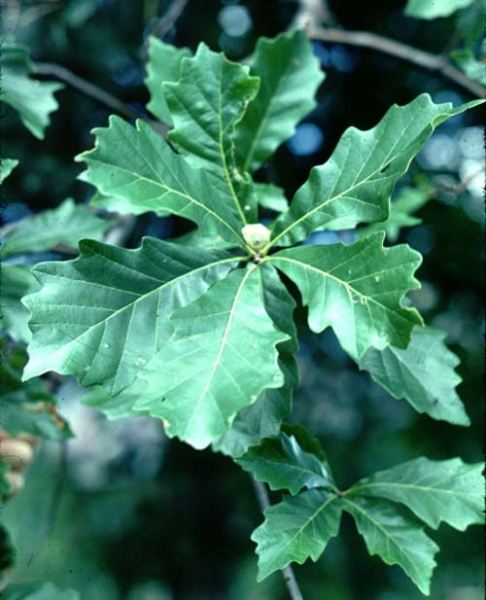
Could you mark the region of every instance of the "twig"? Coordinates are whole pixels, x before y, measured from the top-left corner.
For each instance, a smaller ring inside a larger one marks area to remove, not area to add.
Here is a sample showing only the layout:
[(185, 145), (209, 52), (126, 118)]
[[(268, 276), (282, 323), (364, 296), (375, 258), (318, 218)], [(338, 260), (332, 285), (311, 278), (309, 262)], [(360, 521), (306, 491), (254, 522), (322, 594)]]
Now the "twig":
[(80, 91), (85, 95), (90, 97), (107, 106), (126, 118), (130, 120), (140, 119), (147, 120), (146, 115), (129, 106), (108, 92), (76, 75), (61, 65), (53, 63), (36, 62), (35, 65), (35, 72), (40, 75), (51, 76), (64, 82), (70, 86)]
[(486, 96), (486, 88), (470, 79), (461, 71), (452, 65), (444, 55), (429, 53), (385, 37), (367, 32), (353, 31), (348, 31), (332, 28), (322, 28), (309, 23), (307, 27), (308, 34), (311, 39), (327, 42), (338, 43), (372, 49), (398, 58), (407, 61), (420, 67), (438, 72), (447, 78), (468, 91), (475, 96), (482, 98)]
[[(293, 570), (291, 566), (288, 565), (281, 570), (290, 596), (291, 600), (304, 600)], [(271, 506), (269, 496), (265, 485), (252, 477), (250, 477), (258, 503), (262, 512)]]
[(164, 36), (172, 27), (179, 18), (187, 5), (189, 0), (174, 0), (168, 10), (155, 24), (152, 28), (150, 35), (163, 39)]

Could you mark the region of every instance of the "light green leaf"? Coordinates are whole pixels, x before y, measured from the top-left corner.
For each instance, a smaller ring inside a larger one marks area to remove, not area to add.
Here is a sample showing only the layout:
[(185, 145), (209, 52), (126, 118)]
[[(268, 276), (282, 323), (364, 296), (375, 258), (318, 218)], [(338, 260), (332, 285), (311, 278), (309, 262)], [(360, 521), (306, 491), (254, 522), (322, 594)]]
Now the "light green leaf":
[(343, 501), (343, 509), (352, 515), (355, 521), (359, 532), (364, 538), (368, 551), (372, 555), (377, 555), (386, 563), (390, 565), (396, 564), (400, 566), (425, 596), (429, 594), (431, 575), (436, 564), (434, 557), (439, 548), (424, 532), (422, 528), (413, 520), (403, 517), (391, 504), (374, 500), (366, 500), (362, 498), (351, 498), (345, 497)]
[(104, 220), (97, 216), (84, 205), (76, 205), (72, 199), (66, 199), (60, 206), (55, 209), (45, 211), (32, 217), (28, 217), (16, 223), (14, 228), (7, 233), (4, 238), (4, 245), (1, 251), (2, 257), (23, 253), (33, 253), (55, 248), (59, 244), (76, 248), (79, 240), (86, 236), (92, 239), (102, 239), (104, 232), (112, 225), (113, 221)]
[(288, 435), (282, 432), (278, 437), (266, 438), (257, 446), (252, 447), (243, 455), (234, 460), (245, 470), (253, 474), (256, 479), (268, 483), (272, 490), (287, 489), (295, 496), (303, 487), (310, 488), (334, 487), (328, 472), (324, 464), (314, 453), (305, 450), (294, 435)]
[(2, 68), (2, 93), (0, 100), (8, 104), (18, 111), (21, 121), (36, 138), (43, 139), (45, 129), (50, 122), (50, 114), (58, 108), (58, 103), (54, 97), (54, 93), (64, 87), (61, 83), (43, 82), (30, 78), (30, 74), (35, 71), (25, 47), (3, 44), (2, 49), (2, 54), (0, 63)]
[(133, 383), (114, 396), (110, 395), (102, 386), (95, 386), (82, 396), (81, 402), (102, 412), (111, 420), (131, 416), (141, 416), (148, 414), (141, 411), (137, 412), (132, 408), (136, 401), (146, 386), (146, 382), (136, 378)]
[(3, 314), (2, 329), (15, 341), (29, 342), (32, 336), (28, 325), (29, 313), (25, 307), (21, 302), (22, 297), (31, 292), (39, 288), (37, 281), (27, 268), (11, 265), (2, 266), (2, 316)]
[(282, 212), (288, 209), (288, 202), (283, 189), (272, 184), (258, 183), (254, 183), (254, 192), (256, 195), (258, 205), (262, 206), (263, 208), (277, 212)]
[(263, 391), (254, 403), (243, 408), (236, 416), (229, 430), (214, 441), (212, 445), (213, 449), (233, 457), (243, 454), (249, 447), (257, 444), (264, 438), (278, 434), (283, 419), (291, 410), (292, 396), (293, 390), (298, 384), (298, 371), (294, 355), (298, 348), (297, 334), (293, 318), (293, 312), (296, 306), (295, 302), (280, 279), (277, 271), (267, 263), (260, 267), (263, 279), (263, 300), (266, 311), (273, 321), (276, 328), (288, 335), (289, 339), (278, 344), (277, 349), (279, 353), (278, 364), (284, 376), (284, 385), (279, 389), (270, 388)]
[(0, 184), (10, 175), (13, 170), (19, 163), (19, 161), (15, 159), (4, 158), (0, 158)]
[(247, 209), (245, 182), (249, 183), (235, 169), (233, 133), (235, 126), (242, 118), (249, 102), (255, 97), (260, 83), (258, 78), (249, 76), (249, 67), (230, 62), (222, 54), (213, 52), (204, 43), (200, 45), (194, 58), (183, 60), (179, 82), (163, 84), (167, 101), (174, 123), (174, 128), (168, 137), (193, 166), (206, 168), (207, 172), (224, 183), (225, 193), (231, 197), (226, 201), (237, 209), (241, 220), (246, 224), (247, 218), (255, 209), (250, 205)]
[(237, 163), (242, 172), (254, 172), (269, 158), (280, 144), (293, 135), (297, 123), (316, 106), (314, 96), (324, 77), (318, 59), (312, 54), (312, 47), (303, 29), (288, 33), (284, 33), (272, 39), (259, 38), (250, 65), (252, 74), (261, 77), (261, 86), (256, 97), (249, 105), (244, 117), (237, 126), (235, 140)]
[(47, 392), (47, 382), (40, 379), (33, 379), (25, 383), (21, 381), (22, 370), (27, 360), (27, 356), (23, 347), (7, 351), (4, 340), (1, 340), (0, 349), (4, 358), (0, 365), (0, 380), (2, 384), (2, 392), (0, 396), (0, 418), (1, 428), (14, 436), (24, 433), (53, 440), (62, 440), (72, 436), (71, 430), (63, 418), (56, 412), (56, 397)]
[(397, 241), (402, 228), (415, 226), (421, 223), (422, 219), (412, 216), (414, 212), (418, 211), (421, 207), (429, 201), (431, 197), (431, 189), (428, 187), (419, 188), (409, 187), (404, 187), (390, 205), (389, 217), (383, 222), (376, 223), (360, 228), (358, 231), (359, 236), (363, 237), (379, 231), (385, 231), (388, 240), (393, 243)]
[(437, 126), (447, 119), (479, 104), (484, 101), (474, 101), (455, 108), (449, 103), (435, 105), (427, 94), (422, 94), (409, 104), (401, 107), (393, 105), (377, 126), (367, 131), (361, 131), (353, 127), (346, 130), (328, 162), (312, 169), (309, 179), (296, 193), (288, 211), (280, 215), (274, 224), (272, 245), (292, 245), (307, 238), (316, 228), (335, 229), (353, 228), (358, 224), (385, 220), (388, 216), (390, 197), (396, 182), (406, 171), (411, 161), (423, 147)]
[(254, 268), (235, 270), (192, 303), (174, 313), (170, 320), (174, 328), (174, 335), (139, 376), (151, 382), (151, 389), (135, 404), (135, 409), (149, 410), (151, 415), (164, 419), (167, 433), (186, 441), (196, 448), (203, 448), (229, 429), (237, 411), (255, 401), (264, 388), (277, 388), (283, 384), (283, 376), (278, 366), (276, 345), (289, 337), (275, 328), (265, 309), (260, 269)]
[(361, 240), (350, 246), (338, 244), (323, 246), (304, 246), (281, 251), (269, 257), (268, 261), (286, 274), (299, 287), (304, 305), (309, 307), (308, 320), (310, 329), (318, 334), (329, 326), (333, 328), (343, 348), (355, 359), (360, 358), (369, 347), (382, 348), (390, 344), (400, 347), (407, 347), (413, 326), (422, 323), (419, 314), (413, 309), (403, 308), (400, 303), (407, 291), (420, 287), (413, 274), (421, 262), (420, 255), (405, 245), (382, 248), (384, 233), (378, 233)]
[(29, 346), (30, 359), (25, 370), (24, 379), (53, 370), (63, 374), (74, 374), (82, 386), (102, 384), (110, 394), (115, 394), (130, 384), (141, 369), (160, 349), (173, 332), (168, 318), (173, 311), (193, 300), (237, 264), (237, 259), (222, 251), (193, 250), (151, 238), (144, 238), (141, 250), (128, 250), (89, 240), (80, 241), (80, 258), (73, 261), (44, 263), (34, 267), (33, 272), (43, 286), (41, 290), (25, 298), (24, 302), (32, 314), (30, 322), (33, 338)]
[(81, 600), (79, 593), (71, 589), (61, 589), (50, 583), (31, 583), (13, 584), (8, 586), (2, 592), (2, 600)]
[(179, 49), (154, 37), (150, 37), (149, 42), (149, 61), (147, 65), (147, 76), (145, 80), (146, 85), (150, 93), (151, 99), (147, 106), (151, 113), (163, 122), (172, 126), (173, 122), (165, 97), (163, 84), (169, 82), (175, 82), (179, 79), (181, 68), (181, 64), (183, 59), (191, 56), (191, 52), (187, 49)]
[(320, 557), (330, 539), (338, 534), (342, 508), (341, 501), (334, 495), (322, 490), (309, 490), (293, 497), (285, 497), (282, 502), (265, 510), (265, 521), (253, 532), (251, 539), (257, 543), (257, 553), (259, 557), (259, 570), (258, 581), (262, 580), (272, 573), (283, 568), (292, 562), (303, 563), (310, 557), (314, 562)]
[(427, 414), (431, 417), (440, 420), (444, 420), (457, 425), (469, 425), (470, 421), (460, 399), (455, 390), (461, 379), (454, 370), (460, 361), (444, 344), (445, 333), (430, 327), (414, 328), (409, 346), (405, 350), (390, 346), (381, 350), (370, 348), (359, 361), (360, 368), (368, 371), (374, 380), (396, 398), (405, 398), (418, 412)]
[(471, 50), (466, 49), (464, 50), (456, 50), (451, 53), (451, 58), (456, 64), (470, 79), (479, 83), (484, 86), (486, 86), (486, 65), (483, 57), (483, 61), (477, 60)]
[(459, 458), (441, 461), (431, 461), (423, 456), (387, 470), (379, 472), (361, 480), (346, 492), (346, 496), (369, 496), (377, 498), (386, 498), (394, 502), (402, 503), (429, 526), (436, 529), (442, 521), (461, 531), (465, 530), (470, 524), (484, 524), (484, 479), (481, 473), (482, 465), (466, 464)]
[(461, 9), (469, 6), (475, 2), (475, 0), (408, 0), (407, 4), (404, 11), (406, 16), (430, 20), (442, 17), (446, 17)]
[(219, 188), (216, 194), (214, 178), (209, 179), (200, 169), (191, 169), (181, 156), (176, 155), (164, 140), (145, 123), (137, 120), (136, 129), (116, 116), (111, 116), (109, 128), (98, 128), (93, 131), (97, 135), (96, 148), (77, 156), (75, 160), (87, 162), (88, 168), (79, 178), (96, 186), (102, 195), (120, 198), (136, 206), (136, 214), (140, 214), (140, 207), (144, 207), (146, 212), (152, 211), (164, 217), (169, 212), (190, 219), (198, 224), (203, 235), (219, 235), (232, 242), (243, 243), (241, 229), (244, 223), (231, 197)]

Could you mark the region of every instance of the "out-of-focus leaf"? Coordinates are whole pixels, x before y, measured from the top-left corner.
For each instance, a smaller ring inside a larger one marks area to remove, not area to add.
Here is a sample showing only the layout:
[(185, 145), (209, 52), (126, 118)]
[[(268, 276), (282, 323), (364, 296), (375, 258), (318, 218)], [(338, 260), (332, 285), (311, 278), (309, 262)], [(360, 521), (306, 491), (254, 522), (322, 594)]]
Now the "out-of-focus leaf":
[(182, 60), (187, 57), (191, 57), (191, 52), (187, 49), (180, 49), (165, 43), (155, 37), (151, 37), (149, 41), (149, 61), (147, 65), (147, 77), (145, 81), (151, 97), (147, 107), (158, 119), (170, 125), (174, 124), (166, 101), (164, 89), (164, 83), (175, 82), (179, 79)]
[(457, 65), (470, 79), (479, 83), (484, 86), (486, 86), (486, 65), (484, 61), (477, 60), (471, 50), (456, 50), (451, 53), (451, 57)]
[(144, 206), (145, 212), (152, 211), (164, 217), (169, 212), (189, 219), (198, 224), (203, 235), (220, 235), (229, 241), (244, 244), (240, 231), (245, 222), (238, 205), (225, 187), (219, 188), (215, 194), (214, 178), (208, 178), (201, 169), (191, 169), (185, 160), (173, 152), (166, 142), (145, 123), (137, 120), (135, 128), (113, 115), (108, 128), (98, 128), (93, 131), (97, 138), (95, 148), (77, 156), (75, 160), (85, 162), (89, 167), (79, 178), (96, 186), (103, 196), (120, 198), (136, 208), (136, 214), (140, 214), (140, 208)]
[(266, 310), (262, 299), (263, 293), (261, 270), (257, 268), (235, 270), (189, 305), (175, 312), (170, 320), (174, 328), (173, 336), (139, 375), (150, 382), (150, 388), (135, 405), (135, 409), (148, 410), (151, 415), (163, 418), (167, 434), (186, 441), (196, 448), (204, 448), (229, 429), (237, 412), (257, 399), (258, 395), (266, 388), (279, 388), (283, 383), (283, 375), (278, 366), (276, 345), (288, 338), (287, 334), (277, 330)]
[(482, 103), (482, 100), (471, 102), (455, 108), (449, 103), (435, 105), (428, 94), (423, 94), (405, 106), (392, 106), (376, 127), (367, 131), (361, 131), (353, 127), (346, 130), (329, 160), (325, 164), (312, 169), (308, 180), (297, 191), (288, 210), (278, 217), (273, 227), (271, 244), (288, 246), (304, 240), (317, 228), (342, 229), (354, 228), (357, 224), (383, 221), (388, 218), (390, 196), (397, 180), (406, 172), (411, 161), (423, 147), (434, 131), (443, 121)]
[(457, 425), (469, 425), (470, 421), (460, 399), (455, 390), (462, 378), (454, 371), (460, 360), (444, 344), (445, 333), (430, 327), (414, 328), (409, 346), (403, 350), (392, 346), (379, 350), (369, 348), (358, 363), (361, 369), (367, 370), (373, 379), (396, 398), (405, 398), (418, 412), (427, 414), (433, 418), (450, 422)]
[(28, 343), (32, 336), (31, 332), (28, 326), (29, 312), (21, 302), (22, 297), (40, 288), (37, 281), (28, 268), (17, 266), (6, 265), (2, 267), (2, 310), (3, 320), (1, 323), (1, 329), (5, 331), (13, 340)]
[(25, 350), (18, 348), (10, 351), (4, 343), (2, 349), (3, 358), (0, 367), (0, 380), (2, 384), (2, 389), (0, 397), (0, 428), (15, 436), (21, 433), (25, 433), (54, 440), (61, 440), (73, 436), (66, 422), (56, 410), (56, 397), (46, 391), (47, 383), (39, 379), (34, 379), (26, 383), (21, 382), (22, 370), (27, 360)]
[(69, 198), (56, 208), (51, 210), (46, 210), (34, 216), (18, 221), (15, 225), (4, 237), (4, 244), (1, 251), (3, 257), (15, 254), (41, 252), (45, 250), (52, 249), (61, 244), (76, 248), (78, 241), (84, 237), (100, 240), (107, 229), (112, 225), (112, 221), (101, 219), (83, 205), (76, 205), (73, 200)]
[(10, 175), (13, 170), (19, 163), (19, 161), (15, 159), (1, 158), (0, 161), (0, 184)]
[(281, 188), (272, 184), (256, 183), (254, 189), (258, 204), (264, 208), (280, 213), (288, 209), (288, 201), (284, 194), (284, 190)]
[(265, 510), (265, 521), (253, 532), (251, 539), (257, 543), (257, 553), (259, 557), (259, 568), (258, 581), (262, 580), (272, 573), (283, 568), (292, 562), (303, 563), (310, 557), (314, 562), (320, 557), (330, 539), (338, 534), (342, 508), (342, 504), (336, 495), (330, 494), (323, 490), (308, 490), (296, 496), (284, 498), (282, 502)]
[(430, 20), (442, 17), (446, 17), (461, 9), (465, 8), (473, 4), (477, 0), (408, 0), (405, 10), (405, 16)]
[(80, 257), (73, 261), (41, 263), (32, 270), (42, 285), (41, 290), (23, 299), (32, 314), (30, 322), (33, 338), (29, 345), (29, 360), (24, 373), (25, 379), (53, 370), (63, 374), (74, 374), (82, 386), (102, 384), (112, 396), (129, 385), (145, 364), (161, 349), (173, 331), (168, 319), (172, 311), (193, 300), (238, 263), (237, 259), (222, 251), (194, 250), (151, 238), (144, 238), (141, 249), (133, 250), (109, 246), (96, 241), (84, 240), (80, 242)]
[(350, 246), (335, 244), (327, 246), (303, 246), (281, 251), (269, 257), (268, 261), (286, 274), (300, 289), (303, 303), (309, 307), (308, 320), (310, 329), (318, 334), (328, 326), (333, 328), (343, 348), (354, 358), (360, 358), (369, 347), (382, 348), (390, 344), (405, 348), (410, 339), (413, 326), (422, 322), (416, 310), (401, 307), (401, 300), (408, 291), (419, 287), (419, 283), (413, 276), (421, 261), (420, 255), (405, 245), (383, 248), (383, 232), (363, 239)]
[(31, 78), (30, 76), (34, 69), (29, 57), (27, 49), (23, 47), (3, 43), (0, 63), (2, 70), (2, 93), (0, 100), (8, 104), (18, 111), (20, 118), (23, 123), (36, 138), (43, 139), (45, 129), (50, 122), (50, 114), (58, 108), (58, 103), (53, 94), (64, 87), (61, 83), (43, 82)]
[(400, 566), (425, 596), (429, 594), (431, 575), (436, 564), (434, 557), (439, 548), (425, 533), (420, 525), (414, 520), (404, 517), (391, 505), (382, 501), (345, 497), (342, 508), (352, 515), (355, 521), (359, 532), (364, 538), (368, 551), (372, 555), (377, 555), (386, 563), (390, 565), (396, 564)]
[(315, 107), (314, 95), (324, 78), (318, 59), (312, 54), (312, 47), (303, 29), (288, 33), (284, 33), (272, 39), (260, 38), (251, 61), (251, 73), (261, 78), (261, 85), (257, 95), (249, 104), (246, 113), (236, 129), (235, 145), (238, 167), (243, 171), (254, 172), (272, 155), (276, 148), (293, 134), (297, 123)]
[(484, 479), (481, 473), (482, 465), (466, 464), (459, 458), (441, 461), (432, 461), (424, 457), (420, 457), (384, 471), (378, 472), (358, 482), (345, 493), (354, 499), (355, 495), (389, 499), (403, 504), (430, 527), (437, 528), (442, 521), (453, 527), (462, 531), (472, 524), (484, 524)]
[(14, 584), (10, 585), (0, 593), (0, 600), (81, 600), (79, 593), (71, 589), (61, 589), (50, 583), (40, 583)]

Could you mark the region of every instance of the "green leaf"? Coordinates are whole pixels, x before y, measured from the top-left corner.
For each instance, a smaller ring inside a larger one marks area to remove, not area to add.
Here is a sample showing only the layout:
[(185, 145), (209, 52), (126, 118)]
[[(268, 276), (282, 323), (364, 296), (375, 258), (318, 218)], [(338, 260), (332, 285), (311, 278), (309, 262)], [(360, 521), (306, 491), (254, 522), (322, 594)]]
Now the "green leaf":
[(237, 163), (242, 172), (254, 172), (271, 156), (279, 145), (293, 135), (297, 123), (316, 106), (314, 96), (324, 77), (318, 59), (312, 54), (312, 47), (303, 29), (281, 34), (274, 39), (260, 38), (257, 43), (255, 53), (250, 63), (251, 73), (261, 78), (261, 86), (256, 97), (249, 105), (244, 117), (237, 126), (235, 140)]
[(56, 397), (47, 392), (47, 382), (39, 379), (34, 379), (26, 383), (21, 380), (22, 370), (27, 360), (27, 356), (23, 347), (8, 351), (3, 340), (1, 348), (3, 358), (0, 367), (0, 380), (2, 384), (2, 393), (0, 397), (0, 427), (14, 436), (24, 433), (53, 440), (62, 440), (72, 436), (71, 430), (63, 418), (56, 412)]
[[(9, 465), (0, 457), (0, 506), (4, 497), (10, 493), (12, 488), (6, 476), (6, 475), (9, 470)], [(0, 525), (0, 573), (4, 570), (5, 566), (1, 563), (12, 561), (13, 556), (7, 551), (12, 548), (6, 547), (5, 548), (7, 539), (5, 539), (7, 534), (3, 527)], [(10, 561), (6, 560), (10, 557)]]
[(171, 141), (194, 167), (204, 167), (213, 179), (219, 179), (224, 184), (219, 188), (229, 197), (226, 202), (236, 209), (244, 225), (248, 218), (254, 219), (254, 206), (248, 205), (246, 197), (249, 191), (245, 186), (246, 181), (235, 169), (233, 133), (235, 126), (242, 118), (249, 102), (255, 97), (260, 83), (259, 78), (249, 76), (249, 67), (230, 62), (222, 54), (213, 52), (205, 44), (200, 44), (196, 55), (192, 58), (183, 60), (179, 82), (163, 84), (167, 101), (174, 123), (174, 129), (168, 134)]
[(368, 551), (372, 555), (377, 555), (386, 563), (390, 565), (396, 564), (400, 566), (425, 596), (429, 594), (431, 575), (436, 564), (434, 557), (440, 548), (424, 533), (422, 528), (413, 520), (405, 518), (391, 505), (382, 501), (345, 497), (343, 501), (343, 509), (352, 515), (355, 521), (359, 532), (364, 538)]
[(387, 470), (379, 472), (361, 480), (346, 492), (346, 496), (368, 496), (378, 498), (386, 498), (394, 502), (402, 503), (429, 526), (436, 529), (442, 521), (461, 531), (465, 530), (470, 524), (484, 524), (484, 480), (481, 473), (482, 465), (466, 464), (459, 458), (441, 461), (431, 461), (423, 456)]
[(479, 83), (484, 86), (486, 86), (486, 66), (483, 57), (483, 61), (477, 60), (471, 50), (465, 49), (467, 50), (456, 50), (451, 53), (451, 58), (456, 64), (470, 79)]
[(109, 420), (137, 415), (142, 416), (148, 414), (143, 411), (134, 411), (133, 406), (140, 395), (146, 386), (146, 382), (136, 378), (133, 383), (114, 396), (110, 395), (102, 386), (95, 386), (82, 396), (81, 402), (86, 405), (97, 409), (105, 414)]
[(422, 328), (414, 328), (409, 346), (405, 350), (390, 346), (382, 350), (369, 349), (359, 361), (360, 368), (368, 371), (373, 379), (397, 399), (404, 398), (420, 413), (427, 413), (430, 417), (459, 425), (469, 425), (470, 421), (455, 389), (462, 379), (454, 370), (460, 361), (444, 344), (445, 333), (430, 327)]
[(254, 183), (254, 193), (256, 196), (258, 205), (262, 206), (263, 208), (277, 212), (282, 212), (288, 209), (288, 201), (284, 194), (284, 190), (281, 188), (272, 184), (258, 183)]
[(163, 84), (169, 82), (175, 82), (179, 79), (181, 68), (181, 64), (183, 59), (191, 56), (191, 52), (187, 49), (179, 49), (154, 37), (150, 37), (149, 42), (149, 61), (147, 65), (147, 75), (145, 83), (150, 93), (151, 99), (147, 106), (151, 113), (163, 122), (172, 125), (173, 121), (166, 101)]
[[(14, 564), (15, 558), (15, 552), (8, 532), (2, 524), (0, 524), (0, 582), (3, 582), (3, 576), (5, 576), (8, 569)], [(5, 472), (7, 469), (5, 463), (1, 462), (0, 468), (2, 475), (0, 479), (2, 483), (2, 494), (10, 492), (10, 484), (5, 479)]]
[(254, 268), (235, 270), (189, 305), (175, 312), (170, 320), (174, 328), (174, 335), (139, 376), (151, 381), (151, 389), (144, 394), (135, 405), (135, 409), (148, 410), (151, 415), (161, 417), (170, 436), (177, 436), (197, 448), (203, 448), (229, 429), (237, 411), (254, 402), (263, 389), (277, 387), (283, 385), (283, 376), (278, 366), (276, 345), (289, 336), (276, 330), (263, 302), (262, 278), (260, 269)]
[(353, 127), (346, 130), (328, 162), (312, 169), (308, 180), (296, 193), (288, 211), (281, 214), (274, 224), (272, 245), (292, 245), (307, 238), (316, 228), (335, 229), (354, 228), (357, 224), (385, 220), (388, 216), (390, 197), (396, 182), (407, 170), (410, 162), (423, 147), (437, 126), (447, 119), (479, 104), (484, 101), (474, 101), (455, 108), (449, 103), (435, 105), (427, 94), (422, 94), (409, 104), (401, 107), (393, 105), (377, 126), (367, 131), (361, 131)]
[(79, 178), (96, 186), (102, 195), (119, 198), (135, 206), (135, 214), (140, 214), (140, 208), (144, 207), (146, 212), (152, 211), (164, 217), (169, 212), (190, 219), (198, 224), (203, 235), (220, 235), (229, 241), (244, 244), (240, 231), (244, 223), (231, 198), (220, 188), (216, 194), (214, 178), (209, 179), (200, 169), (191, 169), (181, 156), (176, 155), (164, 140), (145, 123), (137, 120), (135, 128), (113, 115), (108, 128), (98, 128), (93, 131), (97, 135), (96, 148), (77, 156), (75, 160), (87, 162), (88, 168)]
[(4, 237), (4, 245), (1, 251), (2, 257), (23, 253), (33, 253), (55, 248), (60, 244), (76, 248), (79, 240), (88, 236), (92, 239), (102, 239), (104, 232), (112, 226), (112, 221), (102, 219), (97, 216), (84, 205), (76, 205), (73, 200), (68, 198), (60, 206), (52, 210), (46, 210), (35, 216), (26, 218), (16, 223), (14, 228), (9, 231)]
[(112, 396), (129, 385), (144, 365), (161, 349), (173, 331), (168, 319), (172, 311), (193, 300), (237, 264), (237, 259), (225, 252), (198, 249), (197, 253), (191, 249), (150, 238), (144, 238), (141, 250), (128, 250), (89, 240), (80, 241), (80, 257), (73, 261), (44, 263), (34, 267), (33, 272), (43, 286), (40, 291), (26, 297), (24, 301), (32, 314), (30, 322), (33, 338), (29, 346), (30, 359), (23, 374), (26, 379), (53, 369), (62, 374), (74, 374), (82, 386), (101, 384)]
[(2, 48), (1, 64), (2, 70), (2, 93), (0, 99), (18, 111), (21, 121), (36, 138), (43, 139), (45, 129), (50, 122), (50, 114), (58, 108), (58, 104), (53, 94), (64, 87), (61, 83), (43, 82), (29, 78), (34, 69), (26, 48), (19, 46), (4, 44)]
[(324, 464), (314, 453), (305, 451), (301, 446), (295, 436), (281, 432), (278, 437), (266, 438), (257, 446), (251, 448), (243, 455), (234, 460), (245, 470), (253, 474), (257, 480), (268, 483), (272, 490), (285, 489), (289, 490), (293, 496), (304, 487), (309, 488), (334, 487)]
[(298, 350), (297, 333), (293, 318), (293, 312), (296, 306), (295, 302), (280, 279), (277, 271), (267, 263), (260, 267), (263, 279), (263, 300), (266, 311), (273, 321), (276, 328), (288, 335), (289, 339), (278, 344), (278, 365), (284, 376), (284, 385), (277, 389), (273, 388), (265, 389), (254, 403), (245, 407), (237, 414), (229, 430), (214, 441), (212, 445), (213, 449), (233, 457), (243, 454), (249, 447), (257, 444), (264, 438), (279, 434), (282, 419), (291, 411), (292, 396), (293, 390), (298, 384), (298, 372), (294, 354)]
[(393, 243), (397, 241), (402, 228), (415, 226), (421, 223), (422, 219), (412, 216), (412, 215), (431, 199), (431, 189), (428, 187), (419, 188), (409, 187), (404, 187), (390, 205), (389, 217), (383, 222), (376, 223), (360, 228), (358, 232), (359, 236), (363, 237), (379, 231), (385, 231), (388, 240)]
[(39, 288), (37, 281), (28, 269), (23, 267), (11, 265), (2, 266), (2, 313), (3, 317), (2, 328), (15, 341), (29, 342), (32, 336), (31, 332), (28, 326), (29, 313), (25, 307), (21, 302), (22, 297), (30, 293)]
[(14, 584), (7, 586), (7, 588), (1, 592), (0, 596), (1, 600), (81, 600), (79, 593), (71, 589), (61, 589), (50, 583), (42, 583), (34, 583)]
[(475, 2), (475, 0), (408, 0), (408, 1), (405, 7), (405, 16), (430, 20), (442, 17), (446, 17), (461, 9), (469, 6)]
[(309, 490), (293, 497), (285, 497), (282, 502), (265, 510), (265, 521), (253, 532), (251, 539), (257, 543), (257, 553), (259, 557), (259, 570), (258, 581), (262, 580), (275, 571), (283, 568), (292, 562), (303, 563), (310, 557), (314, 562), (320, 557), (330, 539), (338, 534), (342, 508), (341, 502), (334, 494), (330, 494), (322, 490)]
[(413, 309), (403, 308), (400, 303), (407, 291), (419, 287), (419, 283), (412, 275), (422, 261), (420, 255), (405, 245), (382, 248), (384, 233), (378, 233), (361, 240), (350, 246), (336, 244), (325, 246), (304, 246), (281, 251), (269, 257), (268, 261), (286, 274), (299, 287), (304, 305), (309, 307), (308, 319), (310, 330), (320, 334), (328, 325), (333, 328), (343, 348), (354, 358), (360, 358), (370, 346), (381, 348), (391, 344), (401, 347), (407, 347), (413, 326), (422, 323), (419, 314)]
[(19, 163), (18, 159), (0, 158), (0, 184), (10, 175), (13, 170)]

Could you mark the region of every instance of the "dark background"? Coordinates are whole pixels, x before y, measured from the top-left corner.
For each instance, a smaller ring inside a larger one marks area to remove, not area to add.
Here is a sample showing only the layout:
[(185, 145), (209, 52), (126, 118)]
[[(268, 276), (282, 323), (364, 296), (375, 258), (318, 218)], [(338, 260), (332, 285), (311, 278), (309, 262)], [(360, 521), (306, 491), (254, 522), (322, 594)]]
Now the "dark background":
[[(68, 467), (55, 529), (48, 535), (50, 506), (62, 473), (59, 446), (47, 444), (30, 470), (26, 490), (5, 508), (3, 517), (19, 550), (15, 579), (38, 578), (80, 590), (84, 600), (279, 600), (289, 597), (278, 572), (261, 584), (256, 584), (256, 559), (250, 533), (262, 521), (249, 479), (227, 458), (165, 439), (157, 424), (144, 421), (109, 422), (78, 405), (78, 389), (70, 380), (61, 390), (62, 406), (80, 440), (70, 443)], [(340, 486), (345, 487), (366, 474), (424, 454), (433, 460), (460, 456), (467, 462), (482, 460), (484, 293), (482, 195), (466, 189), (444, 193), (443, 185), (458, 186), (461, 166), (460, 144), (482, 121), (478, 108), (443, 125), (434, 149), (422, 153), (400, 185), (418, 184), (425, 176), (437, 191), (417, 215), (424, 220), (418, 228), (402, 230), (400, 239), (425, 254), (418, 276), (424, 287), (412, 296), (427, 322), (447, 330), (449, 344), (461, 359), (459, 392), (473, 423), (469, 429), (457, 427), (418, 415), (404, 402), (394, 400), (374, 384), (341, 351), (331, 331), (315, 337), (306, 331), (304, 310), (296, 311), (301, 327), (299, 362), (302, 383), (295, 396), (293, 418), (309, 427), (321, 441)], [(58, 63), (142, 111), (149, 98), (144, 85), (144, 40), (169, 3), (155, 0), (74, 0), (67, 2), (6, 2), (3, 11), (3, 30), (31, 48), (34, 61)], [(439, 75), (378, 52), (341, 45), (317, 43), (314, 48), (327, 74), (318, 96), (318, 108), (304, 120), (316, 127), (304, 129), (288, 144), (284, 144), (261, 174), (284, 187), (289, 197), (307, 177), (310, 167), (327, 159), (345, 128), (352, 125), (365, 130), (375, 125), (392, 103), (405, 104), (426, 90), (435, 100), (458, 104), (472, 99), (471, 94)], [(19, 123), (16, 114), (7, 110), (3, 123), (4, 153), (21, 161), (4, 185), (5, 219), (12, 220), (56, 205), (69, 196), (86, 203), (93, 191), (75, 178), (82, 168), (72, 157), (93, 146), (92, 127), (105, 126), (111, 110), (69, 86), (56, 95), (60, 104), (43, 141), (36, 140)], [(400, 570), (369, 556), (351, 521), (344, 518), (339, 538), (329, 544), (321, 560), (295, 568), (305, 600), (415, 600), (422, 597)], [(163, 40), (195, 49), (200, 40), (238, 60), (250, 54), (258, 35), (273, 36), (289, 27), (298, 5), (290, 0), (241, 1), (193, 0)], [(436, 53), (452, 47), (471, 23), (476, 26), (482, 14), (471, 10), (429, 22), (404, 17), (404, 2), (381, 0), (364, 4), (343, 0), (329, 3), (342, 28), (372, 31)], [(484, 595), (482, 531), (476, 526), (463, 533), (444, 527), (430, 534), (441, 546), (431, 592), (432, 600), (482, 600)], [(134, 228), (127, 245), (138, 246), (141, 235), (170, 236), (185, 228), (177, 218), (157, 219), (143, 215)], [(222, 29), (222, 10), (234, 5), (244, 8), (252, 26), (243, 36), (231, 36)]]

